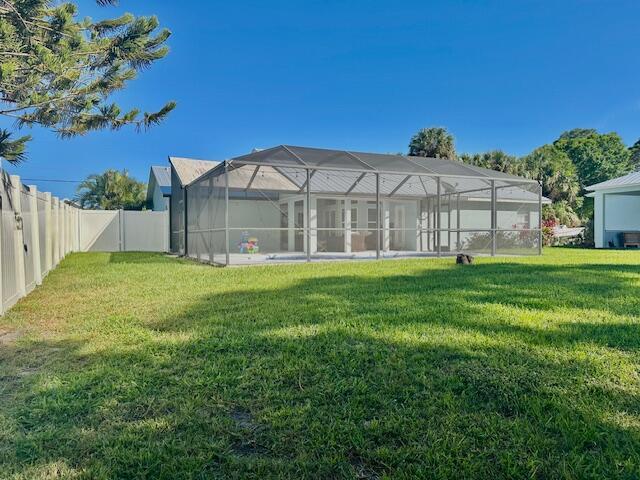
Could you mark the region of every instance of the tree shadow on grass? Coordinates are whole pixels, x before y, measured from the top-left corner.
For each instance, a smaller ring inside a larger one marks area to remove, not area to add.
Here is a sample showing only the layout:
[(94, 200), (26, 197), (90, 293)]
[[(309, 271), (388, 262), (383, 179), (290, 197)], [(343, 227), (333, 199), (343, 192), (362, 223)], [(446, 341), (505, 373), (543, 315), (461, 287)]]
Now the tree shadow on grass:
[[(637, 267), (597, 265), (562, 267), (502, 263), (459, 268), (432, 268), (404, 275), (319, 277), (305, 275), (285, 288), (240, 289), (225, 293), (207, 293), (180, 313), (134, 325), (143, 340), (91, 352), (83, 342), (61, 344), (52, 340), (36, 343), (35, 349), (58, 349), (36, 375), (16, 380), (16, 391), (7, 395), (1, 468), (27, 476), (56, 464), (88, 476), (175, 478), (380, 478), (384, 477), (497, 478), (631, 478), (640, 473), (640, 399), (637, 385), (640, 339), (638, 332)], [(3, 358), (15, 359), (24, 354), (17, 345), (2, 351)]]

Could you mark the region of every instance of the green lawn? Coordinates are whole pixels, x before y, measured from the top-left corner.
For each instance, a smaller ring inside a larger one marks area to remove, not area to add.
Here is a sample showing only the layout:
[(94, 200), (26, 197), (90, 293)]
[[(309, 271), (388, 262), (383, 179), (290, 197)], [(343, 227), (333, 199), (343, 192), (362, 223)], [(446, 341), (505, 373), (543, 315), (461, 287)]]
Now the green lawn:
[(219, 269), (153, 254), (73, 254), (36, 290), (0, 320), (0, 478), (416, 478), (640, 478), (640, 252), (549, 249), (543, 257), (480, 259), (473, 266), (455, 266), (452, 259), (340, 263)]

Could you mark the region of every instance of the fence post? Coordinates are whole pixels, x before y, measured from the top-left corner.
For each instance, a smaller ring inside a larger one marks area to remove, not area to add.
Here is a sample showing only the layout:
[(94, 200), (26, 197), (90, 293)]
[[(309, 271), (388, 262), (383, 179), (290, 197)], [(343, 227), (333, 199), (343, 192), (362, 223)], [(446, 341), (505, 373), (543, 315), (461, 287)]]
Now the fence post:
[(42, 285), (42, 268), (40, 254), (40, 227), (38, 207), (37, 188), (34, 184), (29, 186), (30, 200), (32, 241), (31, 243), (33, 252), (34, 276), (37, 285)]
[(70, 251), (73, 252), (77, 251), (76, 245), (77, 243), (77, 215), (76, 208), (70, 204), (71, 221), (70, 228), (71, 234), (70, 239), (71, 237)]
[(71, 213), (71, 209), (68, 199), (65, 203), (65, 208), (66, 212), (65, 217), (66, 220), (65, 225), (65, 253), (68, 254), (71, 252), (71, 220), (72, 222)]
[(52, 197), (52, 227), (51, 231), (52, 245), (52, 269), (56, 267), (60, 261), (59, 248), (59, 236), (58, 232), (59, 228), (59, 199), (56, 197)]
[(48, 272), (52, 269), (53, 256), (52, 247), (53, 249), (52, 236), (52, 197), (50, 192), (45, 192), (45, 263), (45, 271)]
[(125, 233), (124, 218), (124, 211), (125, 210), (122, 209), (118, 210), (119, 232), (119, 251), (121, 252), (125, 251), (126, 246), (125, 243), (125, 237), (126, 231)]
[(5, 203), (5, 198), (8, 197), (8, 193), (6, 191), (6, 182), (4, 181), (6, 177), (4, 171), (0, 170), (0, 186), (3, 190), (2, 194), (0, 194), (0, 215), (3, 215), (0, 218), (0, 315), (3, 315), (5, 313), (4, 304), (4, 294), (2, 278), (2, 273), (3, 269), (2, 264), (2, 241), (4, 237), (2, 234), (2, 230), (4, 227), (4, 212), (7, 206)]
[(54, 226), (52, 231), (53, 235), (53, 241), (54, 263), (53, 267), (55, 268), (60, 262), (60, 249), (59, 242), (60, 244), (59, 226), (60, 206), (59, 202), (59, 198), (54, 197), (54, 211), (53, 209), (54, 217), (53, 215)]
[(74, 207), (75, 221), (75, 247), (74, 251), (79, 252), (80, 250), (80, 209), (76, 207)]
[(64, 212), (64, 204), (62, 199), (58, 199), (58, 227), (57, 231), (58, 241), (58, 251), (59, 261), (63, 260), (65, 255), (64, 254), (63, 230)]
[(61, 203), (62, 209), (62, 253), (63, 259), (67, 254), (68, 232), (67, 230), (68, 215), (66, 199), (62, 199), (62, 205)]
[(60, 239), (61, 237), (60, 243), (61, 249), (60, 254), (62, 260), (66, 257), (66, 221), (67, 213), (66, 204), (63, 198), (60, 204)]
[(75, 237), (73, 228), (74, 224), (74, 208), (70, 202), (68, 205), (69, 216), (68, 229), (68, 253), (72, 253), (74, 249), (74, 237)]
[(67, 229), (67, 253), (72, 253), (73, 237), (73, 231), (72, 227), (73, 221), (73, 210), (70, 203), (67, 203), (68, 214)]
[(66, 240), (65, 222), (66, 218), (66, 205), (63, 198), (60, 201), (60, 236), (61, 234), (60, 247), (61, 248), (60, 255), (62, 261), (66, 256), (65, 246)]
[(79, 208), (77, 212), (77, 230), (78, 246), (77, 251), (79, 252), (83, 252), (82, 234), (83, 216), (83, 210)]
[(16, 175), (11, 175), (12, 201), (14, 208), (14, 213), (16, 222), (14, 236), (16, 268), (16, 279), (18, 290), (20, 297), (26, 296), (26, 278), (25, 274), (23, 224), (21, 202), (21, 186), (20, 177)]
[(66, 246), (67, 254), (71, 253), (72, 237), (72, 231), (71, 227), (72, 221), (72, 213), (71, 206), (68, 202), (66, 205), (67, 210), (66, 237)]

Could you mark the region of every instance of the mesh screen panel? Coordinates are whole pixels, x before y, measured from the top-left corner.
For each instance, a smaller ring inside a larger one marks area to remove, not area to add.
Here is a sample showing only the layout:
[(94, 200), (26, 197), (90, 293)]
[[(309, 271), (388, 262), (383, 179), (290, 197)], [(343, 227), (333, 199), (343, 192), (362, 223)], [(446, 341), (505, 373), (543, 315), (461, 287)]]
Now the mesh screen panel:
[[(488, 176), (485, 170), (439, 159), (417, 159), (388, 155), (374, 155), (293, 147), (283, 147), (244, 157), (259, 158), (263, 163), (247, 164), (233, 160), (228, 165), (228, 224), (225, 230), (225, 176), (220, 169), (204, 176), (187, 188), (187, 250), (190, 257), (206, 262), (224, 263), (228, 250), (230, 264), (260, 263), (274, 261), (300, 261), (333, 258), (364, 258), (454, 254), (459, 252), (477, 254), (519, 254), (538, 253), (538, 186), (507, 175)], [(406, 173), (372, 173), (386, 166), (395, 169), (405, 168)], [(428, 175), (429, 168), (439, 169), (443, 176)], [(318, 165), (319, 169), (305, 168), (298, 165)], [(279, 162), (267, 163), (276, 157)]]
[(539, 232), (536, 230), (521, 230), (517, 231), (497, 231), (496, 246), (497, 254), (508, 255), (533, 255), (538, 253), (539, 241)]
[(367, 164), (358, 158), (360, 157), (345, 151), (333, 150), (326, 150), (303, 147), (297, 147), (289, 146), (287, 148), (296, 154), (305, 164), (313, 167), (328, 168), (339, 168), (359, 170), (374, 170)]
[(209, 263), (225, 263), (225, 176), (224, 171), (220, 170), (214, 175), (206, 175), (197, 180), (186, 188), (187, 220), (187, 252), (188, 256), (202, 262)]
[(178, 176), (173, 166), (171, 167), (172, 189), (172, 193), (170, 201), (170, 249), (172, 253), (183, 255), (185, 251), (184, 239), (185, 235), (184, 223), (185, 219), (185, 191), (182, 187)]
[(496, 188), (497, 212), (497, 227), (500, 229), (506, 229), (525, 230), (538, 228), (538, 185), (525, 184), (514, 186)]

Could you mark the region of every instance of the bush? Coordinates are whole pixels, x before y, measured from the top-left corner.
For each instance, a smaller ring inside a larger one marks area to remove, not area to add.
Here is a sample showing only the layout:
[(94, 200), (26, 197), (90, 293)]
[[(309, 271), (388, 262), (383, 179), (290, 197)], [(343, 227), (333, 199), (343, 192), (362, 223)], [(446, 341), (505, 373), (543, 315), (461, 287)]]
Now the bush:
[(543, 246), (551, 246), (555, 244), (556, 240), (554, 233), (554, 228), (558, 226), (557, 220), (553, 219), (547, 219), (543, 221), (542, 225), (543, 241)]
[(559, 201), (552, 204), (543, 206), (543, 221), (550, 220), (555, 221), (555, 225), (565, 225), (569, 227), (575, 227), (581, 225), (581, 221), (579, 216), (568, 202), (564, 201)]
[(582, 246), (591, 248), (595, 247), (594, 232), (594, 218), (592, 217), (586, 222), (585, 229), (582, 235), (581, 244)]
[[(537, 245), (537, 234), (528, 230), (523, 230), (519, 231), (496, 231), (496, 244), (499, 251), (504, 251), (509, 250), (513, 251), (520, 250), (525, 250), (533, 248)], [(463, 244), (463, 250), (478, 253), (491, 250), (491, 232), (478, 232), (469, 237)]]

